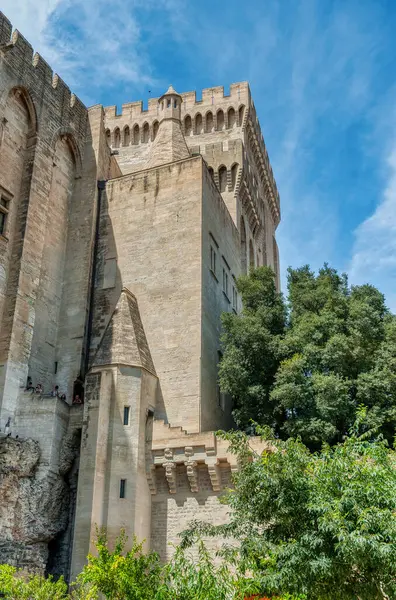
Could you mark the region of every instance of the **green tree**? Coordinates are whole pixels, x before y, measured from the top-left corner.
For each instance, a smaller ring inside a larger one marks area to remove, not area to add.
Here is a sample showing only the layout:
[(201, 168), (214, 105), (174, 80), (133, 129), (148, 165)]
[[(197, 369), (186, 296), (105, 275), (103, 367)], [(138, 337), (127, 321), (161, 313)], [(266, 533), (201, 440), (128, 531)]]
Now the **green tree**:
[[(219, 527), (196, 523), (185, 535), (185, 546), (192, 541), (194, 534), (231, 536), (239, 540), (239, 570), (249, 570), (258, 590), (263, 594), (306, 594), (307, 600), (388, 600), (396, 598), (396, 455), (382, 438), (372, 442), (373, 432), (368, 431), (359, 436), (355, 430), (345, 441), (332, 447), (326, 445), (320, 453), (311, 453), (300, 441), (272, 439), (272, 448), (257, 456), (249, 446), (249, 437), (241, 432), (222, 434), (230, 443), (231, 450), (237, 454), (241, 467), (235, 478), (235, 489), (229, 492), (226, 500), (232, 509), (230, 525)], [(262, 432), (266, 441), (269, 434), (267, 430)]]
[(223, 316), (223, 334), (224, 355), (220, 367), (220, 383), (222, 390), (231, 394), (235, 404), (234, 417), (239, 427), (246, 428), (250, 420), (272, 427), (277, 435), (283, 439), (299, 435), (312, 450), (319, 449), (323, 441), (334, 443), (341, 441), (354, 421), (358, 404), (364, 404), (368, 409), (368, 425), (381, 427), (388, 440), (392, 441), (395, 431), (396, 397), (396, 319), (386, 308), (383, 295), (371, 285), (349, 287), (346, 276), (325, 265), (316, 276), (307, 266), (288, 270), (288, 299), (287, 312), (281, 295), (276, 293), (271, 269), (260, 267), (238, 281), (244, 307), (241, 315), (227, 314)]
[(141, 544), (134, 540), (131, 550), (124, 552), (127, 538), (123, 530), (115, 544), (114, 551), (110, 550), (105, 530), (101, 529), (98, 533), (96, 545), (98, 556), (89, 555), (87, 564), (77, 579), (78, 584), (88, 586), (101, 594), (109, 600), (153, 600), (161, 582), (161, 567), (158, 555), (154, 553), (143, 553)]
[(46, 578), (42, 576), (31, 574), (26, 574), (22, 571), (8, 565), (0, 565), (0, 592), (4, 598), (11, 600), (65, 600), (69, 597), (67, 593), (68, 589), (66, 584), (62, 578), (55, 582), (52, 577)]
[(219, 378), (222, 390), (232, 396), (234, 403), (234, 418), (241, 428), (247, 427), (252, 419), (260, 423), (275, 426), (275, 414), (270, 397), (275, 375), (281, 359), (281, 342), (286, 323), (286, 308), (282, 296), (276, 292), (273, 272), (267, 266), (251, 271), (250, 275), (239, 278), (237, 285), (243, 301), (243, 311), (241, 317), (230, 313), (224, 313), (222, 317), (224, 332), (222, 340), (224, 349), (224, 353), (220, 366)]

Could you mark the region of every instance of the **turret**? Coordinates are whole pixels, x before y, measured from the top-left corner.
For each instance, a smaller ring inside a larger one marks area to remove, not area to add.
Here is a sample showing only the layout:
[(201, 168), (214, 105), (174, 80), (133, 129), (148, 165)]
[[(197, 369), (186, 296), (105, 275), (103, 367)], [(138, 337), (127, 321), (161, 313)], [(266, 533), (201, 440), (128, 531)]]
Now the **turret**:
[(179, 121), (181, 120), (181, 112), (182, 98), (174, 89), (171, 84), (168, 89), (159, 99), (159, 112), (160, 122), (166, 119), (175, 119)]
[(159, 130), (152, 146), (147, 166), (149, 168), (155, 167), (189, 157), (190, 155), (181, 127), (181, 109), (182, 97), (170, 85), (167, 92), (159, 98), (158, 115), (159, 113)]

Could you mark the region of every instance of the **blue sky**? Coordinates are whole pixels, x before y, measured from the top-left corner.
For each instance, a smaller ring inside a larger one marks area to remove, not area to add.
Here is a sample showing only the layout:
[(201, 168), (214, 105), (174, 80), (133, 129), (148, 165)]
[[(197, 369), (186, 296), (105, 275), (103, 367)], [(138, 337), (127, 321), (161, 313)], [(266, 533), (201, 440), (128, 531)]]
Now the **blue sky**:
[(249, 80), (281, 197), (282, 221), (277, 233), (283, 274), (288, 265), (297, 266), (308, 263), (316, 269), (326, 261), (337, 268), (348, 272), (352, 283), (374, 283), (385, 293), (388, 305), (396, 312), (396, 3), (391, 0), (249, 0), (242, 1), (172, 0), (1, 0), (1, 9), (86, 104), (119, 105), (131, 101), (159, 95), (172, 83), (179, 92)]

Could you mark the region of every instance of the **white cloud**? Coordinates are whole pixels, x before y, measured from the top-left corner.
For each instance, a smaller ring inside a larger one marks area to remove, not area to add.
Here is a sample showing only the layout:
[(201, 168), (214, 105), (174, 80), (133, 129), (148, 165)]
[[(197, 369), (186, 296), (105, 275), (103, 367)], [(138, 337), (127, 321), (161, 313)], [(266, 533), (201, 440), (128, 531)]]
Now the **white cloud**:
[(353, 283), (360, 284), (369, 282), (377, 285), (386, 296), (387, 303), (392, 310), (396, 312), (396, 171), (396, 143), (394, 143), (387, 158), (387, 165), (388, 177), (380, 202), (372, 215), (361, 223), (355, 232), (355, 240), (350, 268), (350, 278)]
[(2, 10), (11, 21), (14, 27), (18, 29), (66, 82), (88, 104), (98, 101), (97, 89), (105, 87), (107, 91), (122, 86), (142, 87), (152, 85), (153, 79), (150, 58), (147, 52), (142, 50), (141, 33), (137, 11), (149, 9), (151, 2), (114, 0), (110, 3), (106, 0), (2, 0)]

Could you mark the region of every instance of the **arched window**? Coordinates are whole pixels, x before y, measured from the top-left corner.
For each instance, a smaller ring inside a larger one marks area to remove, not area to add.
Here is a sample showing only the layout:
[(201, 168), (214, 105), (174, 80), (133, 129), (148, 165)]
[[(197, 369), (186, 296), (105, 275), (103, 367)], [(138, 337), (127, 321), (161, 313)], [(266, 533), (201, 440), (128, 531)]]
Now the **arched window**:
[(138, 145), (140, 140), (139, 141), (140, 135), (140, 130), (138, 125), (136, 124), (133, 129), (133, 143), (134, 145)]
[(153, 141), (156, 137), (158, 132), (159, 126), (159, 122), (157, 121), (155, 121), (153, 125)]
[(219, 169), (218, 173), (219, 177), (219, 186), (220, 192), (225, 192), (227, 187), (227, 170), (225, 166), (221, 166)]
[(230, 107), (228, 111), (228, 128), (234, 128), (236, 125), (236, 118), (235, 111), (233, 107)]
[(119, 127), (114, 130), (114, 146), (115, 148), (119, 148), (120, 146), (120, 139), (121, 139)]
[(191, 116), (187, 115), (184, 120), (184, 128), (185, 136), (190, 136), (192, 132), (192, 123)]
[(142, 142), (144, 143), (148, 143), (149, 139), (149, 127), (148, 123), (146, 123), (143, 125), (142, 138)]
[(232, 166), (231, 171), (231, 189), (234, 190), (235, 188), (236, 183), (237, 179), (239, 165), (236, 163)]
[(223, 130), (224, 128), (224, 112), (221, 110), (220, 109), (217, 113), (217, 130)]
[(214, 131), (213, 130), (213, 116), (212, 112), (208, 112), (206, 115), (206, 133)]
[(251, 269), (254, 268), (255, 264), (254, 250), (252, 240), (250, 240), (249, 245), (249, 265)]
[(209, 167), (208, 170), (211, 177), (214, 178), (214, 171), (212, 167)]
[(110, 129), (106, 129), (106, 139), (109, 146), (111, 146), (111, 134)]
[(178, 104), (177, 105), (177, 100), (174, 100), (174, 108), (177, 108)]
[(198, 113), (195, 118), (195, 130), (196, 134), (200, 134), (202, 133), (203, 125), (202, 117), (200, 113)]
[(247, 273), (247, 254), (246, 237), (246, 233), (245, 222), (243, 216), (241, 216), (240, 221), (240, 239), (241, 261), (241, 265), (242, 273), (245, 274)]
[(243, 104), (241, 107), (240, 105), (238, 112), (239, 122), (239, 126), (242, 126), (244, 114), (244, 110), (245, 108)]
[(123, 142), (123, 146), (129, 146), (130, 144), (130, 131), (129, 126), (125, 126), (124, 131)]

